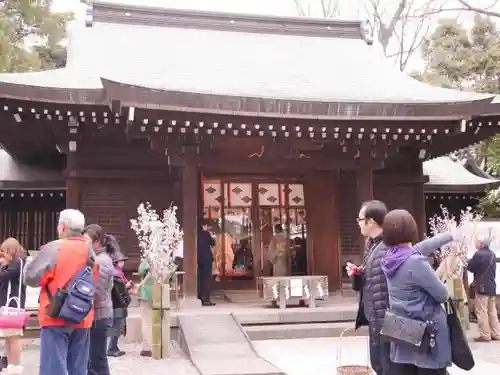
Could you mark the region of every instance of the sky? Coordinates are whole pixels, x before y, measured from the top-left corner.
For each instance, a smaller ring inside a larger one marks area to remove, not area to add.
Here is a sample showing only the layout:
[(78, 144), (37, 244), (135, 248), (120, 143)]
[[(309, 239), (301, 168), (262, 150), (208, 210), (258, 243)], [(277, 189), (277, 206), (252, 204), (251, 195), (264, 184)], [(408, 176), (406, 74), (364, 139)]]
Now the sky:
[[(400, 0), (105, 0), (110, 2), (132, 4), (141, 4), (159, 7), (170, 7), (174, 8), (208, 10), (268, 15), (297, 16), (300, 10), (307, 15), (314, 17), (322, 17), (322, 9), (321, 4), (338, 4), (338, 19), (355, 19), (366, 20), (372, 18), (373, 13), (370, 4), (375, 2), (379, 4), (379, 10), (382, 14), (382, 18), (387, 22)], [(466, 25), (470, 25), (474, 16), (469, 12), (447, 11), (438, 15), (427, 17), (423, 30), (431, 32), (435, 26), (439, 17), (457, 18)], [(81, 4), (79, 0), (54, 0), (54, 11), (71, 11), (78, 15), (83, 16), (85, 9), (85, 5)], [(408, 0), (414, 9), (418, 9), (431, 2), (434, 9), (441, 8), (455, 9), (460, 6), (456, 0)], [(500, 13), (500, 0), (495, 6), (495, 0), (470, 0), (470, 3), (477, 7), (487, 8)], [(420, 57), (420, 53), (413, 53), (407, 68), (408, 71), (422, 68), (423, 62)], [(399, 50), (398, 42), (394, 37), (389, 47), (389, 53), (395, 52)], [(407, 34), (412, 35), (420, 24), (416, 21), (407, 27)]]

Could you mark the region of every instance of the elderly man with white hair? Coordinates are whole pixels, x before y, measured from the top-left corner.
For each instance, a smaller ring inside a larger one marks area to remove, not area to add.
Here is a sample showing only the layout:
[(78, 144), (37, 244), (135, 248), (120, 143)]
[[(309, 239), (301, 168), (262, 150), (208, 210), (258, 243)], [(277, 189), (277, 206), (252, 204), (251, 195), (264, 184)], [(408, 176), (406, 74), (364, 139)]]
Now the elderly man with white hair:
[(473, 273), (474, 279), (470, 288), (475, 297), (475, 309), (478, 321), (479, 336), (474, 340), (478, 342), (489, 342), (493, 340), (500, 341), (500, 330), (497, 313), (496, 302), (496, 254), (490, 249), (491, 235), (489, 232), (488, 234), (479, 236), (476, 241), (476, 246), (477, 250), (469, 262), (467, 267), (469, 272)]
[(94, 253), (88, 242), (82, 235), (85, 224), (85, 217), (80, 211), (73, 209), (66, 209), (60, 213), (57, 231), (60, 239), (51, 242), (42, 247), (36, 257), (26, 265), (25, 272), (26, 284), (33, 287), (41, 287), (38, 315), (41, 329), (40, 334), (41, 345), (40, 350), (40, 375), (53, 375), (57, 374), (78, 375), (87, 375), (87, 370), (89, 354), (90, 331), (95, 313), (92, 305), (91, 310), (79, 323), (71, 323), (51, 312), (51, 305), (59, 291), (64, 289), (73, 278), (87, 266), (93, 266), (94, 281), (97, 277), (97, 269), (93, 265)]

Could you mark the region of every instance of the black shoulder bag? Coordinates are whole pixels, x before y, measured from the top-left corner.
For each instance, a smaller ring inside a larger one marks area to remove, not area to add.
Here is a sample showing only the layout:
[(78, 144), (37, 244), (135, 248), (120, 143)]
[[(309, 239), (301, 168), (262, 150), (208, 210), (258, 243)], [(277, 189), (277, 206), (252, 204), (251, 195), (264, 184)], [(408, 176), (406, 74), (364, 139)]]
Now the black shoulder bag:
[(451, 348), (452, 362), (462, 370), (469, 371), (475, 366), (474, 358), (466, 337), (462, 328), (455, 304), (450, 297), (445, 306), (447, 314), (447, 322), (449, 333)]

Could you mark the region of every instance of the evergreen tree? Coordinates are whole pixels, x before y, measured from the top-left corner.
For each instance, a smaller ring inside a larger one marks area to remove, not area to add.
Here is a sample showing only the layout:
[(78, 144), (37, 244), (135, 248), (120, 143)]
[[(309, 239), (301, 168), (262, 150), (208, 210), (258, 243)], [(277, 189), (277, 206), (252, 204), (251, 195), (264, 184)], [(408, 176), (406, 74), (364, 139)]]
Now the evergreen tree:
[[(423, 45), (423, 56), (426, 64), (423, 72), (413, 72), (412, 77), (436, 86), (496, 94), (500, 94), (500, 33), (494, 21), (488, 17), (476, 14), (472, 28), (468, 30), (455, 19), (444, 19), (440, 21), (435, 31)], [(500, 172), (500, 136), (497, 135), (473, 147), (471, 154), (475, 156), (476, 160), (480, 163), (486, 162), (487, 168), (496, 173)]]
[(66, 35), (66, 24), (73, 16), (69, 13), (51, 13), (52, 0), (9, 0), (0, 2), (0, 72), (19, 72), (34, 71), (61, 67), (65, 65), (65, 49), (62, 43)]

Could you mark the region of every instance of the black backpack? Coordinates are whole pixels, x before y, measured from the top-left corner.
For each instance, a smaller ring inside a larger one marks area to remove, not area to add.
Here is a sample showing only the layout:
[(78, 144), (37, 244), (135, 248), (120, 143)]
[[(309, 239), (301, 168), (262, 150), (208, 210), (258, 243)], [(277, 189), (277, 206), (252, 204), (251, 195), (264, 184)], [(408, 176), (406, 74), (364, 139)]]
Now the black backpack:
[(115, 276), (113, 279), (113, 287), (111, 292), (113, 307), (113, 309), (127, 308), (130, 304), (131, 298), (126, 286), (121, 277)]

